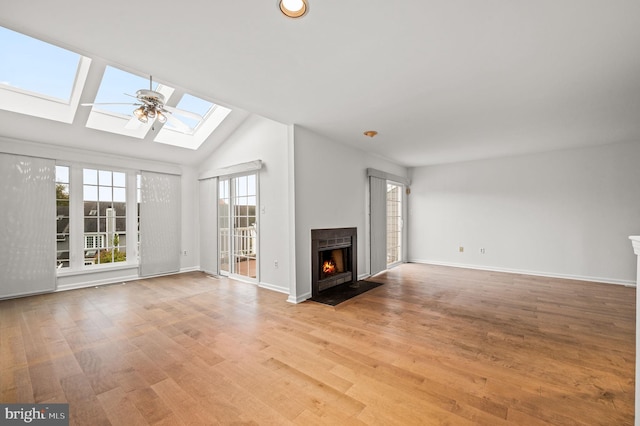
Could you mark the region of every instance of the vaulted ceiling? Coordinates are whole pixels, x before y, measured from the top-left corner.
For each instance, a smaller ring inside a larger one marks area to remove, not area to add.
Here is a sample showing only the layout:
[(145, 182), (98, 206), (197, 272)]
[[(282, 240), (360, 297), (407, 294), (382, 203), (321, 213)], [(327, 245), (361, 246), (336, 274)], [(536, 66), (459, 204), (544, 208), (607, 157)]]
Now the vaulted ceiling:
[[(78, 111), (72, 126), (0, 110), (0, 135), (166, 161), (194, 164), (212, 151), (252, 112), (288, 124), (296, 124), (340, 142), (358, 147), (408, 167), (626, 141), (640, 141), (640, 2), (633, 0), (541, 0), (366, 1), (309, 0), (309, 14), (297, 20), (282, 17), (275, 0), (248, 1), (158, 0), (153, 2), (64, 0), (3, 0), (0, 6), (0, 25), (94, 58), (82, 102), (92, 102), (106, 63), (142, 74), (152, 74), (155, 80), (232, 108), (234, 112), (197, 152), (85, 129), (88, 112)], [(374, 139), (362, 135), (365, 130), (379, 131)]]

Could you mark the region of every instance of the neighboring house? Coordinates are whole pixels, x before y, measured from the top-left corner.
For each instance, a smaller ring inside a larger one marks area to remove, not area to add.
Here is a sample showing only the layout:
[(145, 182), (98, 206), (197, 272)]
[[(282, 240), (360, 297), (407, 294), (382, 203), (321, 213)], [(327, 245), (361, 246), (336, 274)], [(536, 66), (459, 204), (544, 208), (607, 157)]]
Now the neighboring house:
[[(126, 203), (101, 203), (86, 201), (84, 205), (84, 265), (124, 260), (124, 256), (114, 260), (114, 252), (126, 253), (127, 242), (126, 233)], [(70, 234), (69, 205), (58, 205), (56, 215), (57, 239), (57, 264), (59, 268), (69, 266), (69, 242)], [(99, 257), (100, 252), (106, 253), (106, 256)]]

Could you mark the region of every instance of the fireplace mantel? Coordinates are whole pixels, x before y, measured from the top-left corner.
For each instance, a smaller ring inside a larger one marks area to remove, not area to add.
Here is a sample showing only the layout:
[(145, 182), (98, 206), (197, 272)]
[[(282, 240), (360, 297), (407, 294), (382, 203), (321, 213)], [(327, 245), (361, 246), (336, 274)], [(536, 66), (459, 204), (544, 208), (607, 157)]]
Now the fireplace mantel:
[(634, 249), (634, 253), (639, 256), (640, 256), (640, 236), (630, 236), (629, 238), (632, 242), (633, 247)]

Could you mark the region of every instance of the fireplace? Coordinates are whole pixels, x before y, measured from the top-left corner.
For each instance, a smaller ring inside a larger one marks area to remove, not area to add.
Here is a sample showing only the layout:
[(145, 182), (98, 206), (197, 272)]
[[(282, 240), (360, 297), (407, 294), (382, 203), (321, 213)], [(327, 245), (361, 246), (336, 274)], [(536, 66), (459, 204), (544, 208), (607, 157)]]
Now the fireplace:
[(317, 229), (311, 230), (312, 248), (312, 297), (316, 297), (323, 291), (341, 284), (357, 282), (357, 228), (332, 228), (330, 229)]

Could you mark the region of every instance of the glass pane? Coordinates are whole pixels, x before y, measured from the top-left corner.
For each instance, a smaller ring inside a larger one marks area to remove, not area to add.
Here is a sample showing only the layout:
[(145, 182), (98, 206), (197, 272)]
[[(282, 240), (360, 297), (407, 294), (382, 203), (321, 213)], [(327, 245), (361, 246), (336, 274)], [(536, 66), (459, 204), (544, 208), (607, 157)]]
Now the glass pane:
[[(57, 206), (69, 206), (69, 184), (56, 184), (56, 202)], [(59, 211), (57, 214), (61, 214)], [(67, 211), (68, 213), (68, 208)]]
[(403, 187), (397, 184), (387, 183), (387, 200), (386, 204), (387, 212), (387, 264), (392, 264), (401, 260), (402, 230), (402, 213), (401, 202), (402, 198), (401, 193)]
[(219, 267), (220, 273), (230, 273), (230, 247), (231, 241), (229, 217), (229, 196), (230, 182), (227, 178), (219, 181), (218, 196), (219, 196), (218, 205), (218, 227), (219, 245), (218, 249), (219, 253)]
[(115, 215), (118, 217), (122, 217), (123, 219), (126, 215), (126, 203), (121, 203), (115, 202), (113, 203), (113, 207), (115, 210)]
[(124, 188), (120, 188), (114, 187), (113, 192), (113, 201), (116, 202), (126, 202), (126, 189)]
[(97, 202), (93, 201), (85, 201), (84, 204), (84, 215), (88, 217), (96, 217), (98, 214), (98, 209)]
[[(125, 173), (117, 172), (113, 172), (113, 186), (120, 187), (125, 187), (126, 185), (126, 175)], [(102, 185), (105, 182), (101, 182)]]
[(99, 198), (98, 196), (99, 201), (109, 201), (107, 202), (113, 201), (112, 187), (106, 187), (100, 186), (99, 189)]
[(248, 178), (247, 182), (248, 188), (248, 195), (255, 195), (257, 194), (256, 189), (256, 177), (255, 175), (251, 175), (246, 178)]
[(59, 269), (64, 268), (68, 268), (69, 266), (69, 251), (61, 250), (57, 250), (57, 252), (56, 267)]
[(83, 169), (83, 183), (86, 185), (96, 185), (98, 184), (97, 175), (97, 170), (91, 169)]
[(246, 176), (242, 176), (237, 178), (236, 191), (236, 196), (242, 196), (247, 195), (247, 178)]
[(69, 167), (65, 166), (56, 166), (56, 182), (63, 183), (69, 183)]
[[(188, 94), (185, 94), (177, 104), (178, 109), (195, 113), (204, 118), (209, 111), (213, 107), (212, 103)], [(196, 129), (202, 121), (190, 117), (186, 117), (176, 113), (177, 118), (185, 124), (189, 126), (190, 129)], [(172, 125), (170, 121), (164, 126), (182, 133), (182, 131)]]
[(83, 188), (83, 199), (86, 201), (97, 201), (98, 199), (97, 188), (96, 186), (92, 186), (84, 185)]
[(106, 171), (100, 170), (99, 173), (98, 179), (99, 179), (98, 183), (103, 186), (111, 186), (112, 184), (112, 172), (110, 171)]
[(96, 233), (98, 230), (98, 222), (97, 218), (85, 218), (84, 221), (84, 230), (85, 234), (88, 233)]
[(80, 55), (50, 44), (4, 28), (0, 26), (0, 80), (1, 84), (69, 102), (79, 65)]

